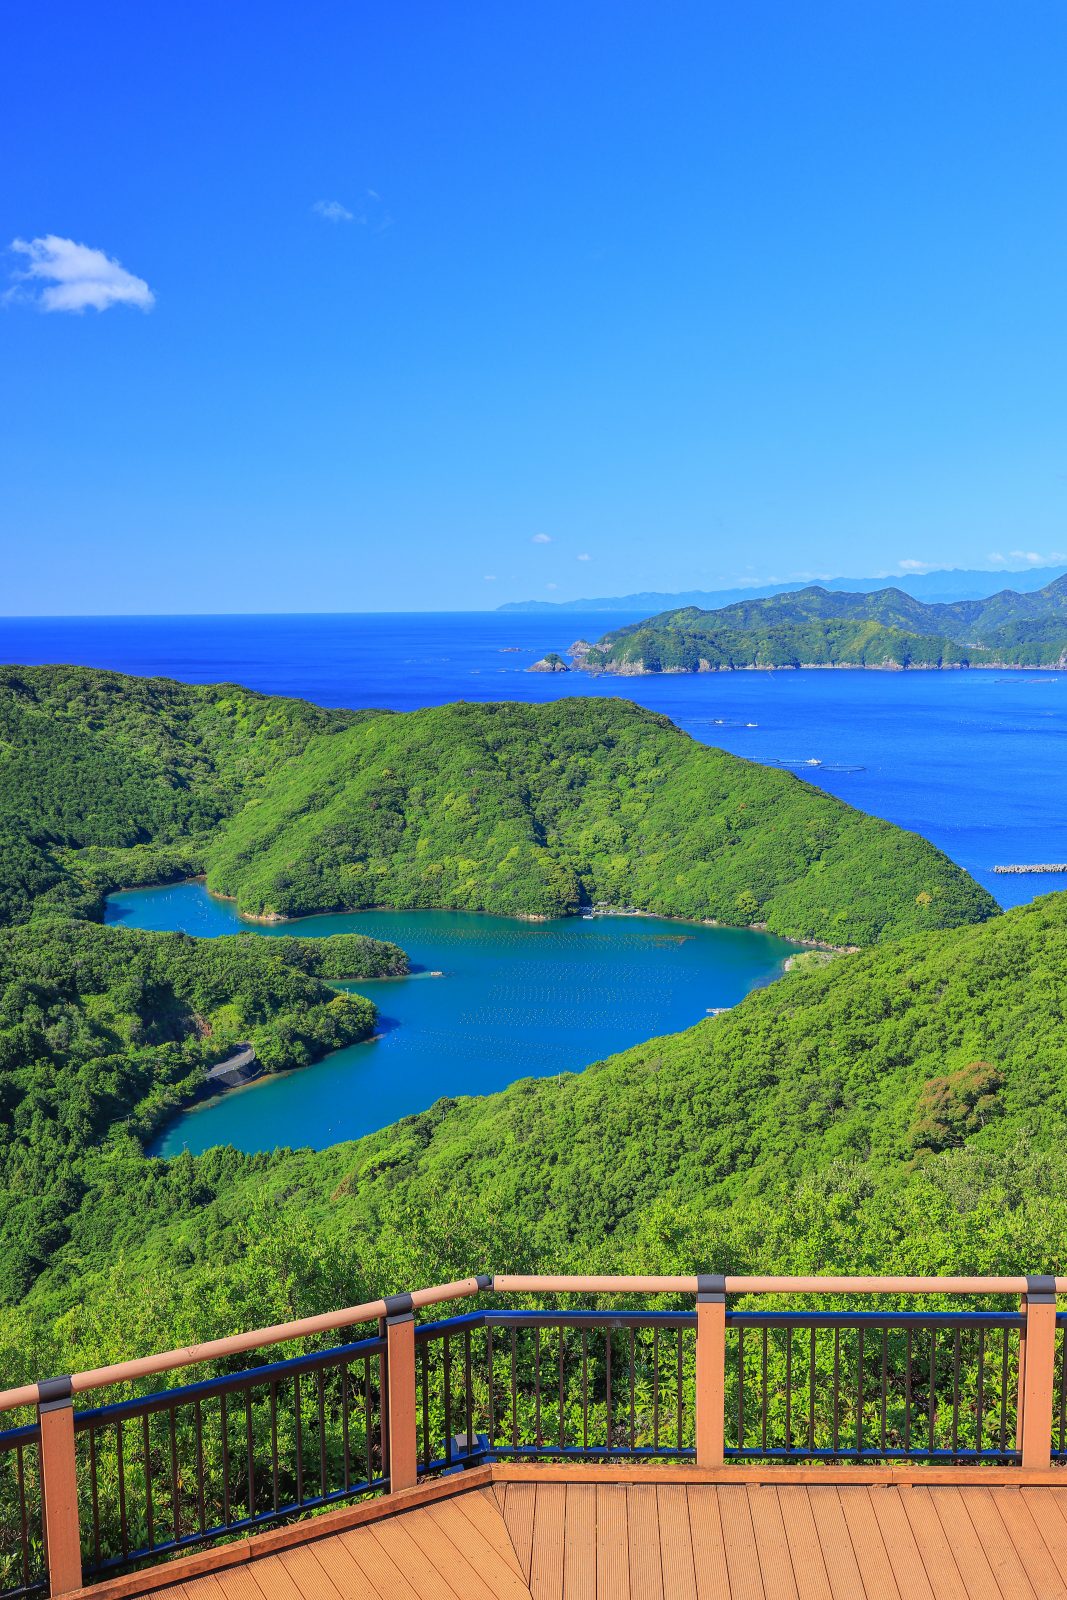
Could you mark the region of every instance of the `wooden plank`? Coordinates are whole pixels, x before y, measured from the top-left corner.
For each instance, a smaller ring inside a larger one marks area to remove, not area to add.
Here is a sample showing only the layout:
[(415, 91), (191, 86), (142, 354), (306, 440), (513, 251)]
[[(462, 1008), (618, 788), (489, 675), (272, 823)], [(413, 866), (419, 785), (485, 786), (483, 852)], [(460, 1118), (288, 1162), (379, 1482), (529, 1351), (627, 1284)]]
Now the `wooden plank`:
[[(871, 1502), (868, 1487), (859, 1486), (839, 1486), (837, 1490), (853, 1550), (868, 1600), (912, 1600), (909, 1595), (901, 1596)], [(875, 1493), (885, 1492), (876, 1488)]]
[(749, 1506), (747, 1485), (732, 1484), (718, 1487), (717, 1497), (721, 1519), (732, 1600), (766, 1600), (759, 1563), (758, 1551)]
[(1012, 1600), (1029, 1600), (1034, 1591), (1025, 1567), (989, 1491), (984, 1489), (969, 1488), (956, 1491), (961, 1497), (969, 1517), (1003, 1594), (1012, 1596)]
[(996, 1488), (982, 1492), (993, 1502), (1035, 1591), (1044, 1600), (1067, 1600), (1067, 1584), (1049, 1543), (1043, 1537), (1043, 1530), (1037, 1523), (1019, 1490)]
[(935, 1600), (934, 1593), (923, 1559), (901, 1502), (902, 1491), (894, 1486), (874, 1486), (866, 1489), (898, 1589), (904, 1600)]
[(693, 1551), (693, 1539), (689, 1516), (688, 1494), (685, 1485), (665, 1484), (656, 1488), (659, 1514), (660, 1548), (663, 1584), (668, 1600), (698, 1600)]
[(834, 1600), (857, 1600), (865, 1591), (842, 1506), (834, 1485), (809, 1488), (808, 1494), (826, 1572)]
[(281, 1562), (280, 1556), (271, 1555), (258, 1560), (249, 1570), (265, 1600), (303, 1600), (302, 1592), (294, 1579)]
[(724, 1538), (716, 1489), (712, 1486), (692, 1485), (686, 1491), (689, 1513), (695, 1576), (698, 1600), (730, 1600), (731, 1593)]
[(811, 1507), (808, 1490), (802, 1485), (784, 1485), (772, 1491), (777, 1495), (792, 1558), (794, 1575), (800, 1600), (833, 1600), (831, 1587), (827, 1575), (820, 1542)]
[[(456, 1545), (447, 1532), (435, 1519), (430, 1507), (406, 1514), (402, 1520), (402, 1526), (422, 1551), (426, 1560), (447, 1582), (453, 1591), (467, 1600), (495, 1600), (494, 1590), (465, 1552)], [(463, 1530), (470, 1527), (463, 1518)]]
[(347, 1549), (340, 1536), (316, 1542), (307, 1548), (345, 1600), (382, 1600), (379, 1592)]
[(776, 1488), (756, 1485), (747, 1490), (748, 1503), (758, 1550), (761, 1574), (767, 1600), (799, 1600), (799, 1596), (792, 1556)]
[(224, 1600), (227, 1592), (217, 1576), (213, 1574), (206, 1574), (188, 1581), (183, 1585), (186, 1600)]
[(1020, 1600), (1020, 1596), (1003, 1596), (982, 1545), (976, 1534), (959, 1491), (950, 1485), (931, 1492), (932, 1503), (944, 1530), (951, 1550), (962, 1579), (967, 1600)]
[(627, 1503), (630, 1591), (641, 1600), (664, 1600), (657, 1494), (656, 1486), (649, 1485), (632, 1485), (627, 1488)]
[(537, 1491), (533, 1484), (507, 1484), (504, 1518), (520, 1565), (520, 1572), (529, 1583), (531, 1568), (533, 1533)]
[(576, 1484), (567, 1487), (566, 1494), (563, 1592), (567, 1600), (597, 1600), (597, 1488), (593, 1485)]
[(407, 1517), (391, 1519), (374, 1525), (370, 1532), (394, 1565), (407, 1580), (419, 1600), (457, 1600), (455, 1592), (444, 1576), (427, 1563), (422, 1549), (412, 1538), (406, 1527)]
[(350, 1554), (382, 1600), (417, 1600), (416, 1592), (375, 1538), (370, 1528), (363, 1528), (339, 1535), (338, 1539)]
[(600, 1600), (629, 1600), (630, 1593), (627, 1494), (626, 1488), (618, 1485), (604, 1484), (595, 1486), (597, 1517), (597, 1542), (596, 1557), (597, 1593)]
[(516, 1576), (521, 1578), (523, 1574), (494, 1489), (490, 1488), (458, 1496), (448, 1504), (453, 1505), (477, 1527), (482, 1535), (509, 1565)]
[(920, 1483), (926, 1485), (1006, 1484), (1063, 1486), (1066, 1469), (1055, 1466), (1045, 1470), (987, 1466), (931, 1466), (918, 1461), (879, 1466), (863, 1463), (808, 1464), (738, 1464), (731, 1462), (718, 1469), (703, 1469), (682, 1463), (643, 1464), (617, 1463), (494, 1463), (491, 1469), (494, 1482), (610, 1482), (619, 1483), (684, 1482), (688, 1484), (823, 1484)]
[(1039, 1527), (1045, 1543), (1057, 1565), (1061, 1575), (1067, 1575), (1067, 1500), (1061, 1498), (1061, 1492), (1042, 1488), (1023, 1488), (1017, 1491)]
[(344, 1600), (336, 1586), (330, 1579), (317, 1560), (310, 1545), (304, 1545), (280, 1553), (278, 1559), (306, 1600)]
[(566, 1489), (562, 1484), (538, 1485), (536, 1496), (529, 1587), (534, 1600), (562, 1600)]
[[(529, 1600), (529, 1588), (515, 1568), (514, 1558), (508, 1561), (460, 1509), (458, 1500), (449, 1500), (428, 1507), (421, 1516), (431, 1519), (451, 1542), (460, 1557), (472, 1567), (478, 1582), (466, 1584), (463, 1592), (474, 1597), (484, 1592), (478, 1585), (484, 1581), (485, 1593), (499, 1600)], [(445, 1574), (452, 1583), (452, 1572), (444, 1567)]]
[[(255, 1580), (250, 1564), (246, 1563), (224, 1570), (216, 1575), (227, 1600), (262, 1600), (263, 1592)], [(163, 1600), (158, 1595), (156, 1600)]]
[(895, 1489), (919, 1553), (929, 1582), (937, 1600), (970, 1600), (946, 1534), (933, 1502), (932, 1491), (920, 1486)]

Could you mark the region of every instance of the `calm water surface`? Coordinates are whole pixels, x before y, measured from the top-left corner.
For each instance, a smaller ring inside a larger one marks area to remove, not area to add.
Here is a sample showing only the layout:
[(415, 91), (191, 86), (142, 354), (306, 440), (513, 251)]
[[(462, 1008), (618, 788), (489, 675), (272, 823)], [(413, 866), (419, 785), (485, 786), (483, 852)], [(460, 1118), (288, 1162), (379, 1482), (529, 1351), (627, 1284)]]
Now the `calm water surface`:
[(417, 971), (411, 977), (351, 984), (374, 1000), (380, 1011), (381, 1037), (338, 1052), (315, 1066), (260, 1081), (182, 1114), (158, 1141), (153, 1153), (168, 1155), (227, 1143), (249, 1152), (284, 1145), (321, 1147), (377, 1129), (444, 1096), (493, 1092), (520, 1078), (570, 1071), (650, 1037), (690, 1026), (713, 1008), (733, 1005), (754, 987), (774, 979), (794, 946), (766, 935), (644, 918), (564, 919), (538, 924), (469, 913), (380, 911), (315, 917), (270, 927), (242, 923), (231, 903), (211, 898), (200, 883), (116, 894), (108, 903), (107, 920), (146, 929), (178, 929), (204, 937), (253, 930), (267, 938), (282, 933), (317, 936), (354, 931), (394, 941), (406, 949)]
[(577, 636), (593, 640), (622, 618), (484, 613), (343, 616), (0, 619), (0, 659), (17, 662), (74, 662), (198, 682), (237, 681), (259, 690), (304, 696), (325, 705), (409, 709), (458, 699), (544, 701), (570, 694), (622, 695), (666, 714), (696, 738), (761, 762), (821, 762), (799, 774), (862, 809), (922, 833), (952, 856), (1008, 906), (1067, 885), (1065, 876), (1003, 877), (990, 872), (995, 863), (1067, 862), (1067, 673), (807, 671), (613, 679), (529, 674), (524, 668), (549, 649), (564, 651)]

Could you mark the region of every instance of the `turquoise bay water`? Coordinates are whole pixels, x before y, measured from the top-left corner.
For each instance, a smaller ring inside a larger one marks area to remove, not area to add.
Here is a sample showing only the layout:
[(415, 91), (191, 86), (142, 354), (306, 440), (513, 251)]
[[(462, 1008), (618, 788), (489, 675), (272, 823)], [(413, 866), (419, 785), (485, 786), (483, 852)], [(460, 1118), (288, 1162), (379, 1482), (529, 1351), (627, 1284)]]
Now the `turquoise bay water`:
[(240, 931), (313, 937), (352, 931), (394, 941), (406, 949), (416, 970), (412, 976), (349, 985), (373, 999), (380, 1011), (380, 1037), (338, 1052), (314, 1066), (264, 1079), (186, 1112), (165, 1131), (152, 1152), (168, 1156), (227, 1143), (251, 1153), (283, 1146), (321, 1147), (380, 1128), (445, 1096), (492, 1092), (520, 1078), (571, 1071), (648, 1038), (692, 1025), (713, 1008), (734, 1005), (753, 988), (776, 977), (794, 946), (768, 935), (646, 918), (563, 919), (535, 924), (473, 913), (380, 911), (315, 917), (267, 927), (241, 922), (232, 904), (210, 897), (200, 883), (118, 893), (108, 901), (107, 920), (134, 928), (174, 930), (211, 938)]

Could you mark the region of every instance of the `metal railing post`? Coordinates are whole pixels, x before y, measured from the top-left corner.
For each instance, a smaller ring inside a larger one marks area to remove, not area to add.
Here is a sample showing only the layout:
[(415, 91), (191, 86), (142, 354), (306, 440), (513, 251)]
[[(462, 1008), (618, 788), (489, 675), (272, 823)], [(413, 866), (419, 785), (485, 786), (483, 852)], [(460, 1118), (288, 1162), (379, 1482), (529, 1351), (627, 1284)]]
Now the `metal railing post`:
[(1023, 1468), (1047, 1468), (1051, 1465), (1056, 1319), (1056, 1280), (1051, 1275), (1027, 1278), (1027, 1290), (1020, 1303), (1024, 1318), (1020, 1339), (1017, 1427), (1017, 1444)]
[(696, 1462), (699, 1467), (710, 1468), (721, 1466), (724, 1461), (726, 1330), (725, 1276), (721, 1275), (702, 1275), (698, 1277), (695, 1382), (695, 1424)]
[(80, 1589), (83, 1583), (75, 1447), (72, 1384), (69, 1376), (38, 1383), (37, 1411), (39, 1420), (44, 1532), (50, 1596), (61, 1596)]
[(413, 1487), (417, 1481), (417, 1433), (416, 1410), (415, 1331), (413, 1302), (409, 1294), (386, 1297), (385, 1335), (386, 1339), (386, 1443), (390, 1492)]

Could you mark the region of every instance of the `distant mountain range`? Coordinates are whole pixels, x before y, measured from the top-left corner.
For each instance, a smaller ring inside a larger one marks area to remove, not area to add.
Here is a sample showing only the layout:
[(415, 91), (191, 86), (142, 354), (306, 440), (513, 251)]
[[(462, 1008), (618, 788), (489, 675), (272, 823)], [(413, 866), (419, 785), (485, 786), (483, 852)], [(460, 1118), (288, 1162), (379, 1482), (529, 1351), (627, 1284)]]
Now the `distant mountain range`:
[[(1039, 590), (1062, 574), (1063, 568), (1031, 568), (1022, 572), (998, 572), (958, 569), (941, 570), (907, 577), (881, 578), (836, 578), (823, 581), (820, 587), (833, 592), (865, 593), (884, 589), (889, 580), (902, 593), (933, 603), (982, 598), (993, 593), (998, 583), (1011, 578), (1018, 593)], [(740, 601), (804, 591), (809, 584), (797, 583), (754, 585), (716, 591), (688, 591), (676, 593), (641, 592), (617, 597), (555, 602), (536, 600), (510, 602), (497, 607), (497, 611), (516, 613), (630, 613), (643, 617), (675, 608), (695, 606), (705, 610), (722, 608)]]
[(926, 604), (894, 586), (871, 593), (835, 592), (813, 585), (798, 592), (750, 599), (709, 611), (694, 607), (678, 608), (610, 631), (593, 647), (577, 653), (577, 663), (589, 669), (621, 673), (684, 672), (783, 667), (826, 667), (933, 668), (974, 666), (1067, 667), (1067, 578), (1065, 574), (1033, 593), (1006, 589), (988, 597)]

